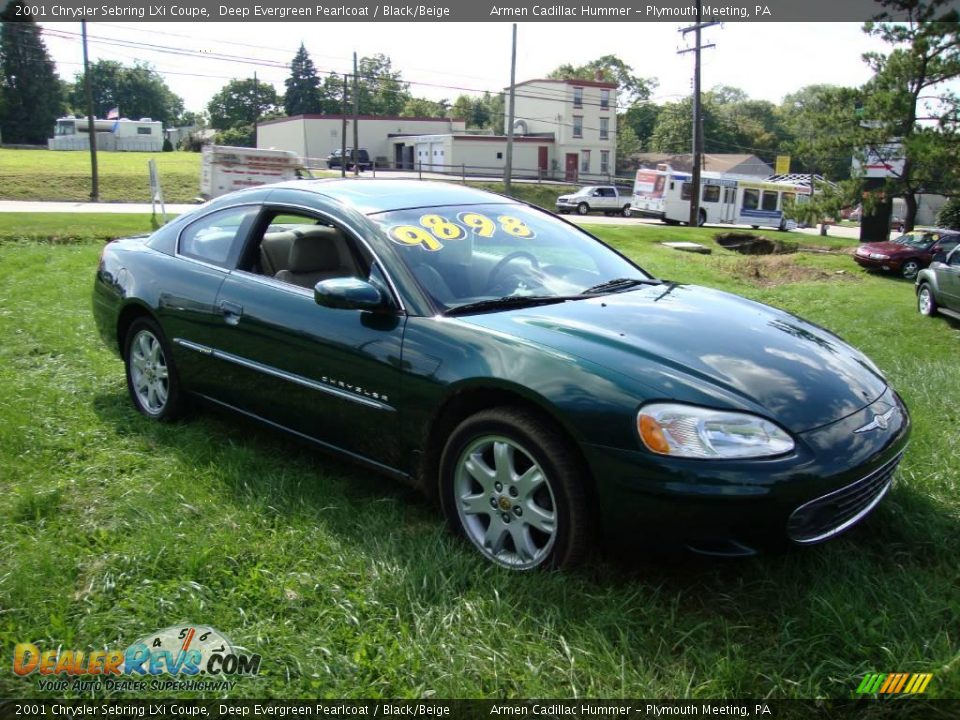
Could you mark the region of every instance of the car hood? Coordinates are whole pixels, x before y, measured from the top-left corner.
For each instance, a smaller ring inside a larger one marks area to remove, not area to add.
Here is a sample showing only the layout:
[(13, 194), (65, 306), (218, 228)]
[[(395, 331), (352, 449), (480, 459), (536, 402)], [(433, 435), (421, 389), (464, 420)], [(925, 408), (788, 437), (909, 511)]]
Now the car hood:
[(643, 287), (629, 292), (524, 309), (460, 317), (462, 321), (570, 354), (643, 384), (644, 399), (670, 399), (760, 412), (794, 432), (801, 432), (833, 422), (854, 413), (881, 396), (888, 386), (877, 368), (866, 356), (824, 329), (788, 313), (728, 293), (695, 286), (668, 284)]
[(908, 250), (907, 246), (889, 241), (882, 242), (866, 243), (859, 246), (858, 250), (865, 250), (868, 252), (880, 253), (889, 255), (904, 252)]

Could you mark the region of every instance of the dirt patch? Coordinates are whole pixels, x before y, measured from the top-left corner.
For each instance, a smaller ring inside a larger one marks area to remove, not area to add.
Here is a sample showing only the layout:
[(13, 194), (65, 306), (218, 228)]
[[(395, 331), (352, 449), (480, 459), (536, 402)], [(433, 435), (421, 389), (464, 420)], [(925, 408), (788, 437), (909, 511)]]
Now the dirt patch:
[(764, 236), (743, 232), (726, 232), (714, 235), (714, 240), (722, 247), (746, 255), (774, 255), (796, 253), (799, 245), (795, 242), (768, 238)]
[(733, 277), (759, 287), (771, 287), (798, 282), (857, 281), (861, 278), (845, 270), (829, 270), (797, 264), (794, 257), (773, 256), (775, 257), (753, 257), (735, 261), (726, 268)]

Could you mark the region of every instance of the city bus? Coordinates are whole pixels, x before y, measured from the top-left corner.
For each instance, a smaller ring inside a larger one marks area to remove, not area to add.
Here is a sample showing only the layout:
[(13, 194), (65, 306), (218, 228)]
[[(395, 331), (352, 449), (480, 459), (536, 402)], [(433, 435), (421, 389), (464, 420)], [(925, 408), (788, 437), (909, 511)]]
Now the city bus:
[[(734, 224), (749, 225), (754, 228), (770, 227), (785, 230), (790, 219), (784, 216), (784, 207), (792, 202), (803, 202), (809, 198), (809, 186), (703, 171), (701, 177), (699, 224)], [(692, 186), (692, 173), (671, 170), (668, 166), (661, 165), (655, 170), (638, 170), (631, 210), (643, 215), (658, 217), (668, 224), (676, 224), (689, 221)], [(651, 205), (653, 200), (659, 200), (660, 206)], [(657, 187), (662, 188), (656, 198)]]

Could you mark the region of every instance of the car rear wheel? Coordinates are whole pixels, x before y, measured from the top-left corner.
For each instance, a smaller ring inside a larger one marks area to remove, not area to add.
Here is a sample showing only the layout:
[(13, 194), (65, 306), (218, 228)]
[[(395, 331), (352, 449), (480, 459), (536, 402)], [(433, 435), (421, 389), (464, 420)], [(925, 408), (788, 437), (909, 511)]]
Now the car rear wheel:
[(440, 462), (443, 508), (449, 525), (455, 533), (465, 536), (486, 559), (511, 570), (569, 567), (576, 564), (586, 556), (593, 535), (592, 508), (577, 471), (580, 465), (558, 433), (532, 413), (517, 408), (497, 408), (477, 413), (459, 425), (445, 446)]
[(631, 215), (631, 209), (630, 205), (624, 205), (621, 211), (621, 215), (624, 217), (630, 217)]
[(921, 315), (931, 317), (935, 315), (937, 311), (937, 304), (929, 285), (924, 283), (920, 288), (918, 292), (918, 309)]
[(909, 259), (902, 265), (901, 272), (903, 278), (910, 280), (915, 279), (920, 269), (920, 266), (918, 261), (914, 259)]
[(586, 215), (589, 211), (589, 207), (587, 203), (582, 202), (577, 205), (577, 213), (580, 215)]
[(169, 348), (158, 325), (152, 319), (144, 317), (134, 321), (126, 334), (124, 352), (128, 390), (134, 405), (145, 416), (159, 420), (172, 420), (182, 412), (183, 402), (179, 379)]

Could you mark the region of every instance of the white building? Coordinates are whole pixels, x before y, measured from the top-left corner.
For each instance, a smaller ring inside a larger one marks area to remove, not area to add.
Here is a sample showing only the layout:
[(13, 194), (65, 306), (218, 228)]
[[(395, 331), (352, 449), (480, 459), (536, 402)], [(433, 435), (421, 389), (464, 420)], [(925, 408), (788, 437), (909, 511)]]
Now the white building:
[[(407, 136), (394, 137), (390, 139), (393, 149), (394, 167), (427, 172), (459, 174), (478, 176), (502, 176), (505, 161), (507, 138), (502, 136), (462, 133), (448, 134)], [(515, 136), (512, 165), (514, 177), (547, 177), (553, 155), (554, 140), (551, 136)]]
[[(94, 125), (98, 151), (128, 151), (157, 152), (162, 151), (164, 138), (162, 122), (146, 118), (135, 121), (124, 118), (117, 120), (94, 119)], [(89, 122), (87, 118), (67, 117), (56, 120), (53, 138), (48, 139), (48, 150), (89, 150)]]
[(515, 113), (514, 132), (520, 136), (545, 133), (552, 133), (555, 138), (550, 172), (553, 176), (571, 181), (594, 179), (615, 174), (616, 162), (616, 130), (617, 84), (600, 80), (572, 80), (536, 79), (517, 83), (515, 91)]
[[(305, 158), (316, 160), (325, 158), (333, 151), (342, 148), (343, 116), (306, 114), (259, 122), (257, 126), (257, 147), (263, 149), (275, 149), (290, 150)], [(465, 131), (465, 124), (463, 120), (440, 118), (415, 118), (372, 116), (358, 116), (358, 133), (359, 147), (366, 148), (371, 158), (377, 161), (378, 166), (395, 162), (391, 138), (398, 136), (453, 133)], [(346, 125), (346, 148), (353, 148), (353, 117), (349, 116)]]

